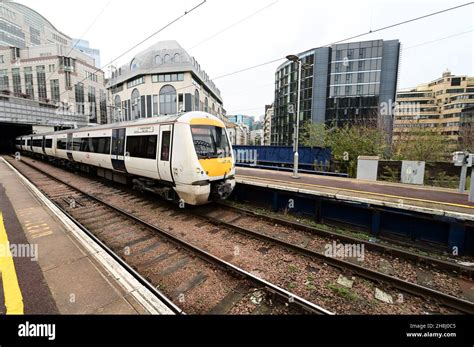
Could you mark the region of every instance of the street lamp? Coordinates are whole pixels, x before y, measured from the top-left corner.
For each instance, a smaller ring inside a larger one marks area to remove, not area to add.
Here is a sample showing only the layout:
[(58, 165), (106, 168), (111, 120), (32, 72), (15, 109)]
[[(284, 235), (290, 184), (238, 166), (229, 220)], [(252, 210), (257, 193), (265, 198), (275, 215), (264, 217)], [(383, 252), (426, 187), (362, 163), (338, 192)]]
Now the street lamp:
[(299, 140), (299, 134), (300, 112), (300, 106), (301, 84), (301, 75), (302, 67), (306, 68), (311, 66), (307, 64), (303, 64), (301, 60), (298, 56), (294, 55), (288, 55), (286, 58), (290, 61), (294, 62), (298, 64), (298, 78), (297, 99), (296, 122), (295, 126), (294, 143), (294, 165), (292, 178), (297, 179), (299, 178), (298, 174), (299, 158), (298, 148)]

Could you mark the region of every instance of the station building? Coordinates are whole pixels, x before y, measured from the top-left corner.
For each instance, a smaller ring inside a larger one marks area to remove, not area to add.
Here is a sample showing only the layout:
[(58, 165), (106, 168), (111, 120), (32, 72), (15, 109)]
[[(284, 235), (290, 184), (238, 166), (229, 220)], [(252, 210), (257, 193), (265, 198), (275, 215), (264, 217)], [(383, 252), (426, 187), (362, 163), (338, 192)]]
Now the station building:
[(188, 54), (176, 41), (161, 41), (138, 54), (128, 63), (118, 68), (114, 68), (110, 79), (107, 84), (113, 111), (113, 121), (123, 121), (164, 115), (168, 115), (191, 111), (205, 111), (225, 120), (225, 112), (220, 91), (195, 59)]

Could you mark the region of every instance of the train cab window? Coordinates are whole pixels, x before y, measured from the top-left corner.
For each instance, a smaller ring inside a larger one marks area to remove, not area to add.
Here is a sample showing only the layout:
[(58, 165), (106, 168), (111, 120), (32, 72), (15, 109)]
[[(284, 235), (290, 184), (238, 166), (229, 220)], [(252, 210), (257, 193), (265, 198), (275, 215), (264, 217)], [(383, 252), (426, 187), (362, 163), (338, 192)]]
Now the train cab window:
[(45, 139), (45, 148), (52, 148), (52, 139)]
[(157, 135), (152, 135), (148, 136), (127, 136), (126, 151), (130, 157), (148, 159), (156, 159)]
[(190, 127), (196, 152), (199, 159), (208, 159), (225, 157), (230, 155), (230, 148), (226, 133), (224, 128), (207, 125), (195, 125)]
[(162, 134), (161, 153), (161, 157), (160, 155), (161, 161), (169, 161), (170, 157), (170, 150), (171, 132), (169, 131), (164, 131)]

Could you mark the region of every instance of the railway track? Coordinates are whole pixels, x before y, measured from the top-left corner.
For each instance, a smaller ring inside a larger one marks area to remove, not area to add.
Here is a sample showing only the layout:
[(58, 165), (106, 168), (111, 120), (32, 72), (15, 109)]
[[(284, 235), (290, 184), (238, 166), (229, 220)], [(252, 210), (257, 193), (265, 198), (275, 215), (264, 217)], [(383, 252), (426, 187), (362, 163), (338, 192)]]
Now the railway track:
[[(176, 219), (181, 218), (187, 219), (198, 218), (202, 220), (204, 224), (208, 223), (231, 231), (249, 237), (263, 241), (267, 245), (269, 244), (284, 248), (286, 252), (289, 250), (294, 253), (329, 265), (340, 270), (345, 273), (353, 274), (388, 288), (395, 288), (404, 293), (408, 293), (420, 298), (434, 300), (438, 303), (446, 306), (458, 312), (472, 313), (474, 312), (472, 303), (462, 299), (388, 275), (360, 266), (356, 264), (335, 258), (325, 256), (313, 250), (258, 232), (247, 227), (243, 227), (235, 224), (241, 218), (237, 217), (230, 221), (224, 221), (224, 218), (217, 218), (210, 215), (208, 210), (199, 209), (189, 210), (183, 211), (175, 208), (169, 205), (153, 203), (147, 200), (125, 191), (115, 191), (123, 197), (123, 208), (129, 211), (122, 211), (135, 216), (140, 215), (147, 219), (147, 222), (140, 218), (139, 219), (151, 227), (156, 227), (157, 222), (148, 222), (148, 217), (149, 213), (133, 211), (134, 205), (147, 204), (162, 206), (158, 209), (162, 215), (165, 210), (172, 217)], [(94, 182), (95, 189), (100, 192), (101, 190), (97, 188), (105, 186), (99, 182)], [(107, 196), (109, 193), (102, 191), (99, 195)], [(198, 241), (194, 240), (193, 244)], [(204, 247), (211, 245), (204, 245)]]
[[(248, 227), (242, 227), (234, 223), (242, 218), (239, 216), (233, 216), (231, 221), (226, 221), (221, 218), (214, 217), (212, 214), (222, 216), (221, 211), (209, 210), (196, 213), (195, 214), (206, 219), (214, 225), (221, 226), (231, 229), (239, 233), (251, 236), (270, 243), (282, 246), (299, 254), (319, 259), (336, 267), (342, 269), (348, 269), (352, 274), (360, 276), (372, 281), (379, 282), (385, 282), (407, 293), (423, 297), (430, 297), (450, 307), (465, 313), (474, 314), (474, 303), (421, 285), (403, 280), (397, 277), (393, 276), (341, 259), (334, 257), (329, 257), (319, 251), (287, 241), (281, 239), (252, 229)], [(442, 268), (455, 269), (459, 268), (452, 264), (446, 264), (446, 262), (441, 262)], [(429, 258), (431, 259), (422, 259), (432, 266), (438, 265), (438, 260)], [(251, 211), (239, 209), (235, 209), (244, 215), (254, 215)], [(274, 222), (277, 220), (270, 217), (269, 221)], [(401, 255), (402, 251), (397, 250), (396, 254)], [(286, 226), (293, 226), (289, 221)], [(415, 259), (420, 260), (419, 255)], [(409, 256), (414, 256), (411, 252)], [(227, 204), (225, 207), (229, 208)]]
[(276, 224), (319, 237), (329, 241), (334, 240), (345, 243), (352, 244), (357, 243), (364, 244), (366, 249), (394, 258), (402, 258), (413, 262), (418, 265), (427, 266), (434, 270), (444, 271), (452, 275), (462, 277), (469, 279), (474, 279), (474, 267), (465, 266), (455, 262), (424, 255), (418, 252), (412, 251), (384, 243), (374, 243), (374, 242), (315, 227), (288, 219), (258, 212), (247, 208), (244, 208), (228, 202), (220, 202), (215, 204), (222, 208), (232, 210), (239, 214), (243, 214), (247, 216), (263, 220), (270, 223)]
[[(10, 159), (5, 159), (48, 197), (56, 205), (84, 230), (90, 234), (133, 272), (142, 282), (146, 279), (148, 287), (159, 293), (163, 292), (170, 297), (176, 313), (210, 314), (242, 313), (265, 314), (331, 314), (331, 312), (215, 256), (203, 249), (189, 243), (156, 226), (73, 185), (25, 161), (20, 162)], [(169, 301), (166, 297), (160, 296), (162, 300)], [(183, 311), (177, 310), (178, 305)]]

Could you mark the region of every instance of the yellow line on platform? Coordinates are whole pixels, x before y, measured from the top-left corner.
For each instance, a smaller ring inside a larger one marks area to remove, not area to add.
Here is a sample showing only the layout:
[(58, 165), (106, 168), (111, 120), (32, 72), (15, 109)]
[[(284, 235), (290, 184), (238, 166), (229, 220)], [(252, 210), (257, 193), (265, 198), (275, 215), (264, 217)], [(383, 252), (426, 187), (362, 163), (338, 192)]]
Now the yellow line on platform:
[[(469, 209), (474, 209), (474, 206), (459, 204), (438, 201), (407, 197), (378, 193), (366, 191), (335, 187), (304, 183), (299, 183), (298, 181), (297, 186), (330, 189), (334, 189), (339, 191), (343, 191), (355, 193), (359, 193), (390, 198), (402, 199), (421, 202), (431, 203), (456, 207), (468, 208)], [(236, 175), (236, 178), (243, 177), (241, 178), (253, 179), (261, 181), (268, 181), (280, 183), (284, 183), (292, 187), (291, 184), (295, 185), (295, 183), (282, 180), (273, 179), (269, 178), (263, 178), (252, 176), (240, 175)]]
[(15, 314), (19, 315), (24, 313), (24, 308), (23, 299), (16, 272), (14, 263), (10, 249), (8, 238), (3, 220), (3, 216), (0, 210), (0, 247), (1, 251), (0, 256), (0, 269), (3, 285), (4, 299), (7, 314)]

